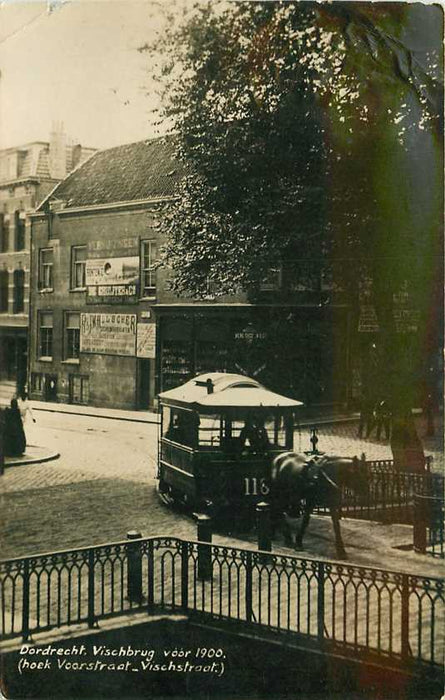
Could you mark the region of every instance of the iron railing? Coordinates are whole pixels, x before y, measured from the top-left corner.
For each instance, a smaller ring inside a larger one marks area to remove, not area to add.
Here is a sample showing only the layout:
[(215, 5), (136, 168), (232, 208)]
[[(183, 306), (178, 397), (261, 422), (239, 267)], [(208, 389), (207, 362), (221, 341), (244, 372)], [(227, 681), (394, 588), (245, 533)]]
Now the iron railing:
[[(343, 488), (342, 497), (342, 511), (344, 515), (355, 518), (397, 523), (413, 523), (414, 500), (417, 493), (427, 496), (438, 496), (443, 494), (444, 484), (444, 476), (432, 472), (428, 469), (420, 473), (403, 472), (394, 469), (392, 460), (366, 461), (369, 491), (366, 499), (347, 488)], [(325, 508), (319, 508), (317, 512), (326, 512)]]
[(433, 497), (418, 494), (415, 498), (414, 505), (413, 540), (413, 546), (415, 551), (436, 557), (445, 558), (444, 535), (444, 522), (445, 514), (444, 501), (443, 497)]
[(0, 562), (2, 636), (28, 639), (37, 632), (82, 622), (93, 628), (99, 620), (136, 611), (180, 611), (203, 621), (235, 623), (235, 629), (254, 628), (257, 634), (281, 633), (283, 641), (295, 639), (332, 653), (338, 648), (354, 656), (405, 662), (423, 662), (434, 666), (440, 664), (443, 654), (444, 586), (440, 579), (342, 563), (267, 553), (165, 537), (153, 537), (16, 559)]

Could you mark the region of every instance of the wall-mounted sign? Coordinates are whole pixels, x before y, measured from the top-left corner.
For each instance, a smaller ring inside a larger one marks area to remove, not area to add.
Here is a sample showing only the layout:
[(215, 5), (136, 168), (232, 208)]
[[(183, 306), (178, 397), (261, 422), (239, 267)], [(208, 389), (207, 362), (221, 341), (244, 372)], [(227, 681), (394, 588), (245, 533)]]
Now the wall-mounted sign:
[(420, 319), (420, 312), (414, 308), (415, 304), (413, 297), (409, 290), (408, 282), (406, 280), (397, 292), (393, 293), (394, 319), (397, 332), (405, 333), (406, 332), (417, 332)]
[(137, 357), (142, 358), (154, 359), (156, 355), (156, 323), (137, 323), (137, 336), (136, 353)]
[(110, 257), (128, 256), (129, 254), (134, 255), (138, 255), (140, 242), (138, 237), (118, 238), (114, 240), (104, 237), (103, 239), (88, 241), (88, 259)]
[(249, 343), (253, 342), (255, 340), (263, 340), (267, 338), (267, 332), (263, 331), (258, 331), (253, 325), (249, 323), (245, 328), (238, 332), (235, 332), (234, 336), (236, 340), (243, 340)]
[(85, 274), (87, 287), (111, 287), (115, 286), (122, 288), (125, 286), (136, 287), (139, 279), (139, 256), (132, 256), (130, 257), (125, 257), (89, 259), (86, 262), (86, 267)]
[(360, 314), (358, 328), (358, 332), (366, 332), (377, 333), (380, 329), (375, 309), (372, 304), (362, 304), (360, 307)]
[(86, 260), (86, 271), (87, 303), (91, 304), (98, 303), (120, 303), (135, 302), (138, 294), (139, 276), (139, 257), (134, 256), (117, 257), (90, 259)]
[(398, 309), (394, 309), (394, 317), (396, 329), (397, 332), (417, 332), (420, 318), (420, 312), (411, 308), (400, 308)]
[(80, 324), (80, 351), (88, 353), (116, 355), (134, 356), (136, 351), (136, 320), (137, 318), (135, 314), (107, 314), (81, 313)]

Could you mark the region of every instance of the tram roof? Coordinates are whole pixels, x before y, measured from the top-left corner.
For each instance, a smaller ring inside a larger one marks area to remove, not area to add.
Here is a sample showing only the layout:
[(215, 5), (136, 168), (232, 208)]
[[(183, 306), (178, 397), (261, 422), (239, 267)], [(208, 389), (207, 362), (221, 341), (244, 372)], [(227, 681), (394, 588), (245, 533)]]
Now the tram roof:
[[(256, 380), (242, 375), (216, 372), (200, 375), (190, 380), (183, 385), (159, 394), (160, 401), (165, 404), (195, 408), (202, 412), (211, 412), (231, 409), (250, 408), (296, 408), (302, 405), (302, 402), (283, 396), (267, 389)], [(211, 380), (213, 390), (210, 394), (207, 390)]]

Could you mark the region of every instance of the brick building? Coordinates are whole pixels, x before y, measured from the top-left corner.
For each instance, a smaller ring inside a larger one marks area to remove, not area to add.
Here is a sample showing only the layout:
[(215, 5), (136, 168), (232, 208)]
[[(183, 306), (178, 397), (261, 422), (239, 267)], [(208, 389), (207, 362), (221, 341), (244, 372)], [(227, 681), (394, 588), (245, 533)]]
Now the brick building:
[(60, 125), (56, 125), (48, 142), (34, 142), (0, 151), (0, 382), (8, 392), (8, 384), (11, 391), (22, 388), (26, 380), (28, 341), (29, 285), (30, 275), (30, 222), (28, 216), (67, 173), (95, 151), (68, 143)]
[(232, 370), (256, 376), (269, 387), (310, 402), (344, 401), (347, 395), (349, 308), (342, 298), (318, 284), (317, 289), (283, 288), (279, 272), (273, 271), (256, 298), (209, 296), (200, 302), (176, 297), (170, 288), (167, 270), (154, 267), (160, 245), (158, 223), (175, 194), (184, 169), (174, 158), (174, 144), (164, 137), (100, 151), (60, 183), (32, 217), (32, 301), (30, 365), (31, 398), (125, 408), (145, 408), (155, 405), (157, 392), (178, 385), (191, 376), (209, 370)]

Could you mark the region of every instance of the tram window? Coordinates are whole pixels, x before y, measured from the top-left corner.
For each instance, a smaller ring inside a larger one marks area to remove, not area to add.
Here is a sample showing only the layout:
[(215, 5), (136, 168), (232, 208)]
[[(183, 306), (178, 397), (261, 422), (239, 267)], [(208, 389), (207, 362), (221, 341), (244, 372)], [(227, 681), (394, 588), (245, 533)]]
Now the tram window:
[(196, 444), (196, 439), (197, 415), (190, 411), (183, 411), (166, 408), (164, 408), (163, 419), (163, 436), (172, 441), (183, 445), (192, 446)]
[(168, 407), (163, 407), (162, 410), (162, 436), (167, 438), (167, 433), (171, 430), (172, 413), (171, 409)]
[(232, 434), (239, 438), (242, 447), (247, 447), (251, 446), (257, 449), (274, 449), (286, 447), (286, 434), (284, 418), (280, 415), (273, 415), (269, 416), (249, 416), (243, 421), (239, 421), (233, 422)]
[(221, 443), (221, 420), (220, 416), (200, 416), (199, 433), (199, 445), (205, 447), (220, 447)]
[(266, 426), (266, 422), (263, 416), (259, 415), (252, 415), (246, 418), (245, 424), (240, 433), (239, 439), (242, 448), (248, 447), (257, 451), (263, 451), (269, 449), (271, 446), (271, 441)]
[(271, 441), (276, 448), (290, 448), (293, 446), (288, 444), (289, 422), (292, 423), (291, 417), (278, 414), (269, 418), (266, 426), (268, 431), (269, 437)]

